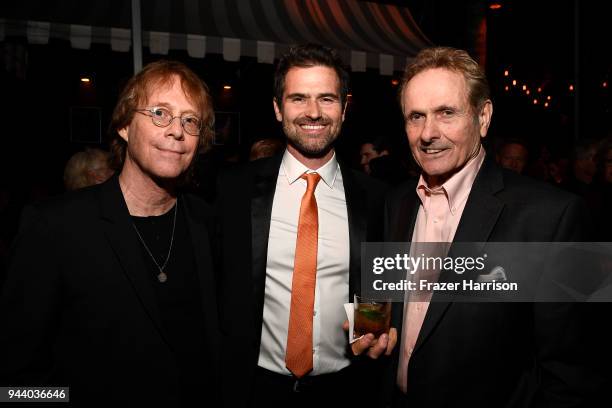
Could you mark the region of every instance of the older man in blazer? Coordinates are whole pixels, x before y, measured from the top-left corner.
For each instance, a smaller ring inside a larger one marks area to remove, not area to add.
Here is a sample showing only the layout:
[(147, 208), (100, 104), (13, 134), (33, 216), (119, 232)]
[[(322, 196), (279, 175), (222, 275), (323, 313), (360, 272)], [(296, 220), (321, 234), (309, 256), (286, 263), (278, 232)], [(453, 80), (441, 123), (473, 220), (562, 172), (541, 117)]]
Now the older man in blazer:
[[(486, 78), (476, 62), (465, 51), (441, 47), (423, 50), (406, 69), (400, 96), (411, 152), (423, 171), (419, 179), (405, 184), (391, 194), (387, 203), (386, 236), (388, 241), (429, 242), (467, 242), (580, 241), (586, 238), (587, 224), (583, 206), (578, 198), (546, 185), (501, 169), (485, 153), (481, 141), (487, 134), (492, 115), (492, 107)], [(463, 303), (438, 300), (439, 293), (434, 292), (432, 297), (395, 305), (394, 319), (402, 338), (388, 373), (389, 395), (395, 407), (480, 407), (583, 406), (600, 382), (589, 367), (587, 348), (593, 326), (587, 325), (585, 305), (513, 303)], [(439, 280), (450, 279), (443, 271)]]
[(179, 188), (199, 147), (210, 135), (213, 113), (210, 95), (200, 78), (181, 62), (159, 61), (150, 64), (129, 80), (119, 99), (112, 118), (112, 148), (121, 173), (100, 185), (75, 191), (39, 206), (17, 240), (0, 301), (0, 386), (69, 387), (70, 406), (89, 407), (131, 406), (166, 407), (216, 406), (216, 354), (209, 352), (218, 346), (217, 317), (208, 224), (212, 213), (201, 199), (181, 193)]
[[(275, 76), (274, 110), (287, 138), (287, 147), (282, 155), (253, 162), (227, 172), (220, 180), (218, 201), (220, 226), (221, 264), (219, 276), (220, 288), (220, 321), (223, 343), (224, 394), (227, 406), (312, 406), (316, 404), (348, 403), (348, 399), (362, 396), (359, 384), (343, 326), (346, 316), (343, 306), (359, 288), (360, 246), (363, 241), (382, 239), (383, 185), (347, 167), (336, 159), (334, 148), (345, 114), (348, 76), (335, 52), (318, 44), (293, 47), (279, 62)], [(308, 216), (308, 208), (315, 210)]]

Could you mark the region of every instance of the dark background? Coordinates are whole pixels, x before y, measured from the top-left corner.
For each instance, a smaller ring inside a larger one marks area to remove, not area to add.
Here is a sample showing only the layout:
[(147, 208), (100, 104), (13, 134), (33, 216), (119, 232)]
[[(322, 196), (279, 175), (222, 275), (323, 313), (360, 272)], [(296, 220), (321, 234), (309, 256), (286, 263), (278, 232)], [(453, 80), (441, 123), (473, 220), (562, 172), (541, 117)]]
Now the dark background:
[[(602, 83), (609, 80), (611, 66), (609, 14), (600, 2), (572, 1), (503, 1), (501, 9), (491, 10), (489, 1), (410, 0), (378, 1), (409, 7), (416, 22), (433, 43), (466, 49), (484, 61), (493, 92), (494, 110), (491, 137), (523, 137), (536, 147), (543, 142), (562, 150), (568, 150), (576, 138), (602, 138), (609, 134), (610, 94)], [(0, 69), (1, 108), (4, 115), (0, 161), (0, 183), (32, 195), (32, 185), (55, 192), (61, 191), (63, 166), (72, 153), (87, 144), (71, 141), (70, 108), (77, 106), (100, 108), (102, 135), (106, 134), (109, 118), (121, 87), (132, 74), (132, 53), (112, 52), (109, 46), (93, 44), (90, 50), (73, 50), (67, 41), (51, 39), (48, 45), (30, 45), (23, 39), (8, 39), (0, 45), (0, 54), (6, 57), (8, 47), (19, 45), (27, 52), (25, 75), (20, 76), (5, 64)], [(243, 158), (254, 140), (272, 136), (282, 137), (272, 111), (272, 65), (257, 63), (255, 59), (242, 57), (240, 62), (225, 62), (220, 55), (208, 55), (203, 59), (191, 59), (185, 52), (171, 51), (166, 58), (183, 60), (200, 75), (210, 87), (218, 111), (238, 112), (241, 120), (239, 145), (216, 147), (220, 156), (240, 154)], [(373, 135), (385, 135), (400, 155), (408, 156), (401, 115), (396, 102), (397, 86), (391, 82), (401, 77), (399, 72), (393, 77), (380, 75), (376, 69), (351, 74), (351, 100), (339, 147), (340, 156), (355, 162), (360, 139)], [(145, 47), (144, 64), (162, 57), (149, 54)], [(83, 85), (79, 78), (85, 75), (93, 79), (89, 85)], [(527, 84), (532, 92), (529, 97), (521, 90), (521, 84)], [(548, 108), (543, 107), (544, 96), (552, 97)], [(519, 87), (509, 86), (511, 79), (519, 80)], [(223, 85), (232, 85), (232, 90), (224, 90)], [(569, 84), (574, 84), (574, 92), (569, 91)], [(542, 88), (541, 95), (536, 94), (538, 86)], [(504, 78), (504, 70), (509, 70), (509, 76)], [(537, 96), (539, 104), (532, 104)]]

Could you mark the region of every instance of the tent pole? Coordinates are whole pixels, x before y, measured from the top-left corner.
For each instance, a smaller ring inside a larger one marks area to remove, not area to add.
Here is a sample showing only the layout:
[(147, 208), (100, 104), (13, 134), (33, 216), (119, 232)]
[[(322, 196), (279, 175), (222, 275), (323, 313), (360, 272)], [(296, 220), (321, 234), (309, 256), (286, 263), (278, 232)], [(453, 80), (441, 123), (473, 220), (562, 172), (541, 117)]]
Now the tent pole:
[(132, 41), (133, 59), (134, 73), (139, 72), (142, 68), (142, 34), (141, 15), (140, 0), (131, 0), (132, 20)]

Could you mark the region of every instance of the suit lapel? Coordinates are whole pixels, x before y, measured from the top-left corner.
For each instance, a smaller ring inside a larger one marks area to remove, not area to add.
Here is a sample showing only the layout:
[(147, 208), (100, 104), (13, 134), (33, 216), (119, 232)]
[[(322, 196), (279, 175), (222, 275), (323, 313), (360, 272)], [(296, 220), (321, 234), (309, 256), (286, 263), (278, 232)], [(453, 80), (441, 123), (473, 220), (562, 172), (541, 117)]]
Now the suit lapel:
[(163, 327), (153, 288), (149, 282), (148, 269), (142, 255), (141, 245), (133, 229), (131, 219), (119, 185), (118, 177), (113, 177), (98, 190), (98, 199), (100, 206), (100, 212), (103, 231), (121, 266), (146, 312), (165, 341), (169, 344), (167, 336)]
[[(385, 226), (385, 241), (390, 242), (411, 242), (419, 207), (420, 201), (415, 191), (416, 187), (416, 183), (409, 183), (406, 192), (400, 199), (396, 209), (389, 213), (388, 203), (386, 207)], [(392, 395), (394, 386), (396, 379), (399, 360), (400, 346), (401, 342), (400, 341), (393, 351), (390, 365), (386, 374), (387, 378), (385, 384), (386, 391), (385, 395)], [(393, 302), (392, 309), (391, 326), (396, 328), (400, 337), (403, 329), (404, 302)]]
[[(503, 209), (503, 203), (493, 195), (503, 189), (503, 179), (501, 171), (496, 167), (491, 158), (486, 158), (473, 185), (457, 229), (453, 242), (487, 242)], [(438, 301), (439, 294), (434, 293), (415, 346), (416, 353), (421, 345), (425, 342), (451, 305), (452, 301)], [(457, 277), (450, 271), (440, 277), (440, 281), (450, 281)], [(449, 256), (453, 256), (453, 246), (450, 247)]]
[(389, 214), (387, 221), (388, 224), (386, 230), (390, 231), (387, 235), (386, 240), (390, 242), (411, 242), (415, 226), (420, 203), (419, 199), (415, 191), (416, 183), (401, 200), (398, 208), (394, 214)]
[(367, 241), (367, 221), (368, 215), (365, 201), (366, 193), (363, 188), (356, 180), (350, 169), (340, 163), (340, 169), (343, 181), (347, 212), (349, 231), (349, 249), (350, 253), (349, 264), (349, 285), (348, 302), (352, 302), (352, 294), (360, 292), (361, 256), (361, 243)]
[[(387, 214), (386, 221), (385, 231), (388, 231), (385, 238), (386, 242), (411, 242), (419, 207), (420, 201), (415, 192), (416, 184), (410, 184), (408, 191), (401, 200), (397, 209), (391, 214)], [(392, 310), (392, 326), (397, 328), (398, 332), (401, 333), (403, 324), (403, 315), (404, 303), (393, 303)]]
[(492, 158), (487, 158), (483, 164), (480, 172), (475, 181), (469, 196), (456, 233), (454, 238), (454, 242), (487, 242), (503, 209), (503, 204), (499, 199), (495, 197), (495, 194), (503, 189), (503, 176), (501, 171), (495, 164)]
[(282, 154), (262, 162), (259, 167), (256, 167), (253, 177), (253, 185), (251, 195), (251, 226), (252, 260), (253, 292), (255, 303), (255, 328), (259, 339), (261, 331), (264, 299), (267, 257), (267, 251), (271, 218), (273, 201), (275, 192), (279, 169), (282, 161)]
[(206, 222), (205, 214), (203, 208), (195, 207), (188, 196), (183, 196), (182, 205), (186, 215), (187, 225), (189, 232), (192, 241), (196, 264), (196, 270), (200, 287), (202, 309), (205, 322), (206, 338), (210, 346), (214, 348), (218, 345), (213, 340), (212, 332), (217, 326), (217, 306), (215, 290), (215, 284), (213, 280), (213, 275), (212, 256), (210, 250), (210, 242), (208, 232), (209, 227)]

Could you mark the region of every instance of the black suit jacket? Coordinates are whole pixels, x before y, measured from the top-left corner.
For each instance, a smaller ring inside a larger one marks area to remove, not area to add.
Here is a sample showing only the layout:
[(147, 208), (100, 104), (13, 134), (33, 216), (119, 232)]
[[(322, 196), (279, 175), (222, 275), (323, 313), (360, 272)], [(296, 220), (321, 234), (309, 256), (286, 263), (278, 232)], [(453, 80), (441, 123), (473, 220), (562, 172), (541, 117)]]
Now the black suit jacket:
[[(600, 381), (588, 364), (587, 346), (594, 327), (585, 323), (595, 309), (587, 309), (587, 305), (512, 303), (475, 303), (437, 302), (435, 291), (408, 366), (408, 399), (413, 406), (442, 407), (486, 407), (579, 406)], [(486, 159), (474, 183), (455, 235), (454, 242), (584, 241), (589, 229), (583, 203), (576, 197), (550, 186), (501, 169), (491, 160)], [(386, 240), (411, 242), (420, 201), (415, 191), (415, 180), (402, 186), (389, 195), (386, 207)], [(387, 374), (388, 398), (395, 383), (399, 351), (398, 346)], [(402, 304), (395, 304), (393, 320), (400, 333), (402, 329)]]
[[(167, 339), (144, 257), (116, 176), (104, 184), (65, 195), (39, 208), (29, 226), (18, 237), (0, 303), (0, 385), (53, 385), (70, 386), (72, 405), (85, 406), (179, 406), (177, 361)], [(183, 205), (193, 246), (201, 292), (205, 334), (210, 349), (217, 347), (217, 313), (207, 224), (212, 213), (203, 201), (186, 194), (179, 202)], [(210, 365), (201, 368), (211, 373), (211, 388), (214, 388), (215, 360), (211, 358)]]
[[(252, 376), (258, 360), (262, 325), (266, 272), (267, 250), (272, 207), (279, 169), (282, 161), (282, 154), (272, 158), (259, 160), (244, 166), (230, 169), (219, 178), (217, 207), (219, 224), (217, 240), (220, 264), (218, 268), (220, 325), (223, 344), (223, 363), (224, 393), (226, 406), (244, 406), (249, 398)], [(340, 164), (345, 192), (349, 225), (350, 247), (349, 277), (350, 293), (346, 294), (347, 302), (360, 287), (360, 242), (382, 240), (383, 210), (385, 185)]]

